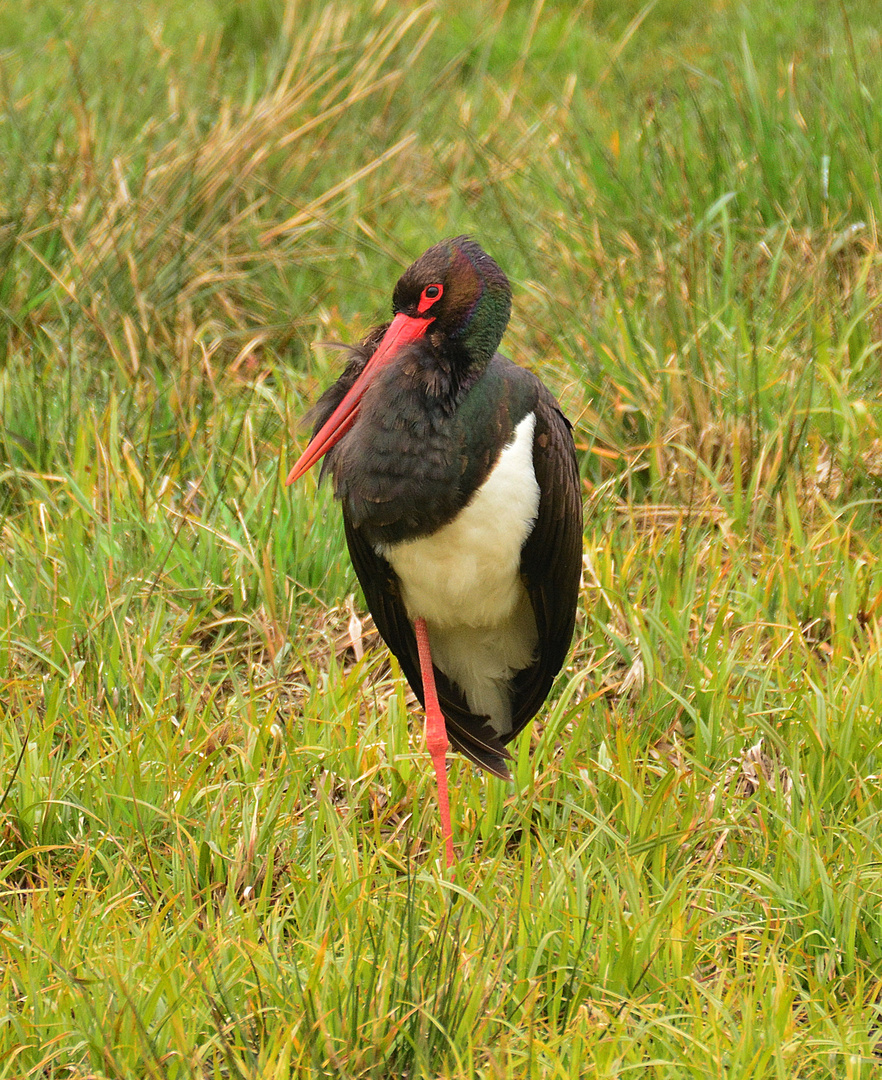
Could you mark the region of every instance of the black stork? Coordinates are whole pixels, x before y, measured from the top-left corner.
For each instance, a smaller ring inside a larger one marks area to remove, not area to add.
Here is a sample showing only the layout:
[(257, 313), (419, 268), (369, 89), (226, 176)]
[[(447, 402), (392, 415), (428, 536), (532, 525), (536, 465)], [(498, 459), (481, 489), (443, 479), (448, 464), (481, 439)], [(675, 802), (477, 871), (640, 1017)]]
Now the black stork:
[(503, 779), (510, 779), (507, 745), (537, 713), (565, 659), (572, 638), (582, 562), (582, 512), (579, 477), (571, 428), (552, 395), (537, 377), (496, 352), (509, 318), (512, 292), (505, 274), (476, 242), (464, 235), (432, 246), (402, 275), (393, 292), (393, 321), (375, 329), (355, 348), (341, 378), (325, 392), (311, 412), (316, 424), (311, 441), (286, 480), (290, 485), (326, 454), (322, 475), (330, 468), (342, 508), (348, 549), (375, 624), (426, 711), (426, 743), (434, 764), (448, 868), (454, 861), (446, 767), (447, 741), (477, 765)]

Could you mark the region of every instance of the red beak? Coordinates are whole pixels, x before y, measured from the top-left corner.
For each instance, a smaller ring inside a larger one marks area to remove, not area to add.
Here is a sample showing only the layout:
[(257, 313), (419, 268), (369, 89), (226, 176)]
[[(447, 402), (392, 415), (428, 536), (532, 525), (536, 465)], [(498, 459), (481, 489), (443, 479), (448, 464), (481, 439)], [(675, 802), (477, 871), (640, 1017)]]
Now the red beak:
[(406, 346), (423, 337), (434, 318), (416, 318), (400, 313), (393, 320), (376, 350), (353, 385), (320, 430), (314, 435), (303, 454), (291, 470), (285, 484), (290, 485), (302, 476), (328, 452), (352, 426), (357, 416), (360, 400), (380, 370), (384, 367)]

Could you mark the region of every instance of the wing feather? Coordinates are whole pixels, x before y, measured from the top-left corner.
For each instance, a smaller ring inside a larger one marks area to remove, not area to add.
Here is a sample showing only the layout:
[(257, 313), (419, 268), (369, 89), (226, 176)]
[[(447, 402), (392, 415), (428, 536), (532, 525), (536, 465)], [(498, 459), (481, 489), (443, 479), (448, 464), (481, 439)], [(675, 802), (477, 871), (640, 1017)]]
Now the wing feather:
[(534, 437), (534, 469), (541, 493), (537, 520), (522, 550), (521, 573), (530, 598), (537, 624), (538, 646), (533, 664), (517, 673), (513, 681), (512, 731), (505, 736), (506, 743), (514, 738), (541, 708), (567, 656), (573, 635), (581, 576), (583, 521), (580, 480), (571, 427), (550, 393), (542, 385), (535, 411), (537, 419)]

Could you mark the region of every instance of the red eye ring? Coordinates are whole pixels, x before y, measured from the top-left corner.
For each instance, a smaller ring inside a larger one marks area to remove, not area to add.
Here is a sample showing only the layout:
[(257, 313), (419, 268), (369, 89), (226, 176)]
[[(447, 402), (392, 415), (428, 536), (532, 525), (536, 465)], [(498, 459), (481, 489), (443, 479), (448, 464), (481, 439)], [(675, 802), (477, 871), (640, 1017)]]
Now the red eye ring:
[(422, 313), (426, 311), (436, 303), (440, 299), (443, 294), (443, 285), (439, 283), (434, 283), (425, 287), (422, 292), (417, 309), (418, 313)]

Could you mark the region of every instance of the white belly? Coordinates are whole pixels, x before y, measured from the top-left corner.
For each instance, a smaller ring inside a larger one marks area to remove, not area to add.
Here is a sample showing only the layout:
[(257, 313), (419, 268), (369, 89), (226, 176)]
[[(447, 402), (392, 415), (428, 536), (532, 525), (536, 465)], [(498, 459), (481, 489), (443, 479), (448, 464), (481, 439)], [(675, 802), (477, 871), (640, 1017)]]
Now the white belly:
[(477, 714), (488, 715), (501, 735), (510, 727), (509, 681), (514, 673), (531, 664), (537, 641), (535, 618), (519, 574), (521, 551), (538, 513), (540, 494), (532, 464), (535, 415), (531, 412), (523, 419), (485, 482), (455, 519), (430, 537), (378, 547), (378, 552), (389, 561), (401, 581), (403, 598), (410, 619), (425, 618), (435, 665), (463, 689), (470, 707)]

